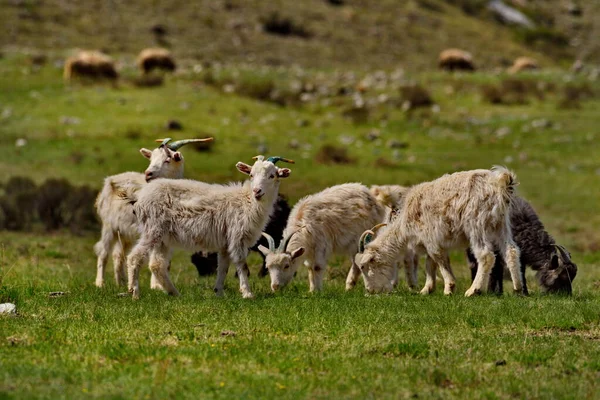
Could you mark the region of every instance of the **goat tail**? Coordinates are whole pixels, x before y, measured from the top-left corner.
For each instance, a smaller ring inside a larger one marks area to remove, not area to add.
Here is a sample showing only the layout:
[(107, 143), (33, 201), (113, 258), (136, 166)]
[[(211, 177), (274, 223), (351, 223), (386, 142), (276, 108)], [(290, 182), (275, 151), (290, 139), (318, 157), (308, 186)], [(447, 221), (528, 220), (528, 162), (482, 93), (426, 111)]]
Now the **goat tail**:
[(492, 174), (491, 180), (496, 184), (498, 188), (501, 192), (504, 197), (510, 199), (514, 194), (518, 185), (516, 174), (503, 166), (494, 166), (491, 168)]
[(111, 185), (113, 193), (116, 197), (133, 205), (138, 201), (138, 194), (141, 188), (139, 184), (135, 182), (128, 182), (121, 184), (115, 184), (114, 181)]

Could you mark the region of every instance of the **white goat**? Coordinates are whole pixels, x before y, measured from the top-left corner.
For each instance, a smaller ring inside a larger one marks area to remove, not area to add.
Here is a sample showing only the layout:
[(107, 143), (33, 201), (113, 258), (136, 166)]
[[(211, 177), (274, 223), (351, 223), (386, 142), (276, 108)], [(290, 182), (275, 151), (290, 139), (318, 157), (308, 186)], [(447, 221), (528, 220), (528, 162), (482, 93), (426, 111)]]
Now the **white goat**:
[(258, 240), (269, 219), (278, 193), (281, 178), (287, 178), (291, 172), (289, 168), (279, 168), (274, 164), (278, 161), (294, 162), (280, 157), (271, 157), (264, 161), (264, 156), (257, 156), (253, 167), (239, 161), (236, 166), (239, 171), (250, 176), (249, 182), (224, 185), (208, 184), (190, 180), (158, 180), (150, 183), (129, 198), (135, 201), (134, 209), (140, 225), (141, 237), (127, 259), (129, 289), (134, 299), (139, 298), (139, 269), (146, 258), (150, 256), (150, 268), (160, 284), (168, 294), (175, 296), (179, 294), (169, 277), (168, 268), (173, 245), (196, 251), (218, 252), (218, 266), (215, 293), (222, 296), (224, 283), (230, 261), (235, 264), (240, 281), (240, 290), (244, 298), (253, 297), (248, 280), (248, 270), (246, 259), (249, 250)]
[[(273, 238), (266, 233), (262, 234), (268, 239), (269, 247), (259, 246), (259, 250), (266, 256), (266, 265), (271, 278), (271, 289), (275, 291), (287, 285), (292, 279), (302, 261), (309, 269), (309, 277), (310, 291), (321, 290), (323, 278), (328, 259), (333, 254), (354, 256), (356, 252), (356, 243), (362, 232), (377, 223), (383, 221), (386, 214), (386, 206), (380, 203), (367, 187), (358, 183), (347, 183), (328, 188), (320, 192), (302, 198), (292, 209), (280, 246), (276, 250)], [(355, 280), (347, 286), (348, 290), (355, 284)]]
[(511, 274), (514, 290), (521, 291), (522, 283), (519, 269), (519, 249), (513, 241), (509, 218), (509, 211), (516, 184), (516, 175), (502, 167), (495, 167), (490, 170), (475, 170), (455, 173), (412, 187), (404, 197), (398, 215), (386, 230), (373, 239), (379, 226), (364, 232), (359, 242), (359, 251), (354, 260), (362, 272), (367, 291), (372, 292), (388, 291), (392, 290), (393, 262), (404, 249), (409, 248), (428, 254), (426, 267), (427, 281), (421, 293), (428, 294), (435, 289), (435, 269), (440, 266), (445, 285), (444, 294), (451, 294), (455, 286), (455, 279), (449, 263), (448, 250), (457, 247), (463, 249), (470, 244), (479, 265), (477, 275), (464, 296), (471, 296), (480, 292), (486, 284), (495, 260), (494, 249), (501, 249)]
[[(137, 225), (137, 219), (133, 213), (133, 207), (122, 199), (122, 195), (127, 187), (129, 191), (138, 191), (148, 182), (157, 178), (173, 178), (177, 179), (183, 177), (184, 163), (183, 156), (177, 149), (188, 143), (209, 141), (213, 138), (201, 139), (190, 139), (171, 142), (170, 138), (157, 140), (162, 142), (160, 146), (152, 151), (145, 148), (140, 149), (140, 153), (151, 161), (144, 174), (135, 172), (127, 172), (105, 178), (103, 187), (96, 200), (95, 205), (99, 217), (102, 223), (101, 239), (95, 244), (94, 249), (97, 256), (97, 274), (95, 284), (99, 287), (104, 286), (104, 271), (111, 248), (113, 248), (113, 257), (115, 281), (117, 285), (124, 284), (126, 279), (125, 262), (125, 255), (139, 236)], [(153, 286), (156, 287), (156, 283), (153, 278)]]

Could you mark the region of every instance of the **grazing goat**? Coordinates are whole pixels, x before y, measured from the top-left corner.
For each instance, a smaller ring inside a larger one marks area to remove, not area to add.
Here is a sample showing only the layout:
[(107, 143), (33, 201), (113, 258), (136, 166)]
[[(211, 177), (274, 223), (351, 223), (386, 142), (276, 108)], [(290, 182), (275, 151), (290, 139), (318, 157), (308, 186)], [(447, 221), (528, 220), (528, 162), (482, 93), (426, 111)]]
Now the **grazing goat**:
[(138, 57), (137, 62), (138, 66), (145, 75), (156, 69), (160, 69), (170, 71), (174, 71), (176, 68), (176, 64), (170, 51), (162, 48), (149, 48), (141, 51)]
[(392, 291), (393, 264), (403, 250), (409, 249), (429, 255), (426, 267), (427, 282), (420, 293), (427, 294), (435, 290), (435, 270), (440, 266), (445, 285), (444, 294), (451, 294), (455, 287), (455, 280), (449, 261), (448, 250), (470, 243), (480, 267), (472, 285), (464, 295), (469, 296), (480, 293), (489, 276), (495, 260), (494, 249), (499, 248), (507, 261), (515, 291), (522, 289), (519, 267), (519, 250), (512, 238), (509, 217), (509, 210), (516, 183), (516, 175), (502, 167), (495, 167), (490, 170), (478, 170), (459, 172), (411, 187), (404, 197), (397, 216), (387, 229), (375, 238), (375, 233), (382, 224), (364, 232), (359, 241), (359, 253), (355, 257), (355, 263), (361, 271), (368, 292)]
[(64, 77), (65, 81), (69, 81), (75, 78), (82, 79), (101, 79), (116, 80), (118, 76), (113, 60), (107, 55), (97, 51), (81, 51), (76, 56), (70, 57), (65, 61), (64, 68)]
[(439, 54), (438, 64), (441, 69), (452, 71), (457, 70), (470, 71), (476, 70), (471, 53), (463, 50), (457, 49), (446, 49)]
[(142, 263), (150, 256), (150, 268), (164, 290), (171, 295), (179, 295), (169, 276), (168, 267), (173, 247), (177, 246), (196, 251), (218, 252), (218, 267), (215, 291), (218, 295), (223, 295), (223, 287), (230, 261), (235, 264), (240, 282), (240, 290), (244, 299), (253, 297), (248, 280), (248, 270), (246, 259), (249, 250), (258, 240), (267, 223), (279, 190), (280, 180), (289, 176), (291, 172), (289, 168), (278, 168), (275, 164), (279, 161), (294, 162), (280, 157), (271, 157), (265, 160), (263, 156), (257, 156), (253, 167), (239, 161), (235, 167), (241, 172), (250, 176), (250, 180), (244, 183), (234, 183), (227, 185), (210, 184), (189, 180), (173, 180), (161, 179), (148, 183), (137, 193), (128, 193), (127, 197), (133, 202), (141, 233), (141, 237), (127, 259), (129, 291), (134, 299), (139, 298), (139, 271)]
[[(375, 196), (378, 201), (388, 207), (384, 221), (389, 224), (397, 216), (401, 202), (410, 188), (398, 185), (376, 185), (371, 187), (371, 193)], [(407, 249), (404, 253), (404, 262), (406, 282), (410, 289), (416, 289), (418, 285), (417, 275), (417, 271), (419, 259), (418, 255), (413, 251)], [(351, 269), (347, 281), (347, 287), (351, 287), (355, 285), (356, 281), (360, 275), (360, 270), (356, 269)], [(398, 266), (396, 262), (394, 265), (394, 273), (391, 286), (396, 287), (398, 283)]]
[(292, 279), (302, 260), (309, 269), (310, 292), (321, 290), (323, 278), (328, 258), (333, 254), (348, 255), (353, 256), (356, 252), (356, 241), (364, 230), (383, 220), (385, 216), (385, 206), (377, 201), (375, 197), (366, 186), (358, 183), (348, 183), (331, 187), (315, 194), (304, 197), (292, 209), (279, 247), (275, 248), (275, 241), (270, 235), (262, 233), (268, 239), (269, 247), (259, 246), (259, 250), (265, 255), (267, 268), (271, 278), (271, 289), (275, 291), (287, 285)]
[[(290, 207), (284, 195), (279, 194), (275, 203), (268, 223), (265, 229), (266, 233), (275, 238), (280, 238), (283, 234), (290, 212)], [(201, 252), (196, 252), (191, 257), (191, 261), (196, 268), (200, 276), (207, 276), (216, 273), (218, 265), (218, 260), (215, 253), (205, 255)], [(250, 250), (258, 252), (263, 259), (262, 267), (259, 272), (259, 276), (263, 277), (269, 274), (266, 265), (265, 257), (258, 249), (258, 245), (269, 246), (267, 241), (263, 236)]]
[[(548, 234), (532, 206), (524, 198), (514, 197), (510, 213), (510, 220), (514, 241), (520, 249), (521, 274), (523, 281), (523, 293), (528, 293), (525, 277), (525, 268), (529, 264), (536, 273), (541, 288), (547, 292), (572, 294), (572, 283), (577, 273), (577, 265), (571, 261), (570, 254), (561, 246), (557, 245), (552, 236)], [(496, 259), (491, 275), (489, 290), (498, 293), (502, 293), (503, 289), (504, 260), (500, 254), (496, 253)], [(470, 248), (467, 252), (473, 279), (477, 272), (477, 262)]]
[(144, 148), (140, 149), (140, 153), (151, 161), (144, 174), (135, 172), (127, 172), (105, 178), (103, 187), (96, 200), (95, 205), (99, 217), (102, 223), (102, 230), (101, 239), (95, 244), (94, 249), (97, 256), (97, 274), (95, 284), (99, 287), (104, 286), (104, 272), (109, 252), (113, 248), (113, 256), (115, 280), (117, 285), (124, 284), (126, 279), (125, 268), (125, 255), (132, 245), (139, 237), (137, 226), (137, 219), (133, 213), (133, 207), (121, 198), (126, 189), (133, 191), (138, 191), (148, 182), (157, 178), (182, 178), (184, 166), (183, 155), (177, 150), (182, 146), (189, 143), (207, 141), (213, 138), (205, 139), (191, 139), (172, 142), (168, 139), (161, 140), (162, 144), (152, 151)]

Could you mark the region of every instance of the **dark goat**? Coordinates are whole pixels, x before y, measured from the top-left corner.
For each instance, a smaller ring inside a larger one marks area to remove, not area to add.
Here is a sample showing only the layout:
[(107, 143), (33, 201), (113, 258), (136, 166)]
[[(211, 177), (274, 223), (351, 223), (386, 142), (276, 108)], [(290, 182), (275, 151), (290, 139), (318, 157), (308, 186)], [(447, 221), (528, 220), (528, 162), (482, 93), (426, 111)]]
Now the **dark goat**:
[[(276, 239), (276, 246), (279, 245), (278, 240), (282, 237), (291, 209), (284, 195), (279, 194), (274, 206), (269, 222), (264, 231)], [(195, 266), (200, 276), (206, 276), (216, 273), (217, 267), (217, 253), (212, 253), (205, 256), (200, 251), (191, 255), (191, 261)], [(267, 240), (261, 236), (261, 239), (250, 249), (261, 255), (263, 261), (259, 276), (263, 277), (268, 274), (265, 264), (265, 257), (262, 253), (258, 251), (258, 245), (268, 246)]]
[[(572, 283), (577, 273), (577, 265), (571, 261), (569, 253), (561, 246), (557, 245), (554, 239), (547, 232), (532, 206), (525, 200), (519, 197), (515, 197), (511, 209), (510, 218), (513, 238), (520, 250), (521, 271), (523, 280), (523, 293), (528, 294), (525, 278), (525, 271), (526, 265), (530, 265), (535, 272), (540, 285), (546, 292), (572, 294)], [(503, 290), (504, 260), (496, 251), (496, 260), (490, 277), (489, 290), (500, 294)], [(469, 248), (467, 253), (473, 280), (477, 270), (477, 261)]]

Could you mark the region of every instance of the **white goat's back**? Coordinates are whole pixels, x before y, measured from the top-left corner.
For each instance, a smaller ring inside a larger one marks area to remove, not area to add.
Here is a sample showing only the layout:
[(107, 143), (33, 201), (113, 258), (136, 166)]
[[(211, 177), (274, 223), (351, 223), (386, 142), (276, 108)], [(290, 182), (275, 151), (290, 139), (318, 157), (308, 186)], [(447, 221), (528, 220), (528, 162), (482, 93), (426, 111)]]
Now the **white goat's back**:
[(288, 249), (304, 246), (308, 257), (313, 251), (322, 252), (328, 255), (332, 253), (343, 255), (352, 255), (356, 253), (358, 240), (362, 232), (383, 220), (385, 216), (385, 207), (379, 203), (367, 187), (358, 183), (349, 183), (331, 187), (315, 194), (304, 197), (295, 206), (290, 214), (284, 236), (296, 231), (289, 244)]

